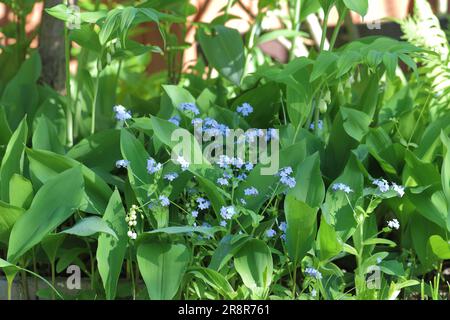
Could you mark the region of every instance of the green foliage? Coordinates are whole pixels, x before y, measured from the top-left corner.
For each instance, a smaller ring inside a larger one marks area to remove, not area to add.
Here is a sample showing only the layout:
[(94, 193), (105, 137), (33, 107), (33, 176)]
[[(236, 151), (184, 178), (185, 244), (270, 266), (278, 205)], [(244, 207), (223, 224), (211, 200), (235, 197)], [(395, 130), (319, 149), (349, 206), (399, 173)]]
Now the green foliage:
[(172, 299), (176, 294), (181, 284), (183, 276), (186, 271), (190, 258), (190, 253), (188, 249), (185, 245), (171, 243), (164, 240), (155, 240), (143, 243), (138, 246), (137, 251), (137, 259), (142, 276), (147, 286), (148, 293), (151, 299), (158, 300), (163, 300)]
[[(225, 26), (233, 18), (227, 6), (211, 23), (190, 23), (196, 9), (186, 0), (146, 1), (134, 5), (99, 2), (95, 7), (83, 2), (79, 28), (65, 28), (66, 61), (77, 59), (77, 71), (66, 75), (66, 93), (61, 94), (40, 81), (42, 62), (23, 26), (11, 24), (1, 30), (16, 43), (0, 48), (0, 266), (11, 289), (14, 279), (28, 273), (43, 280), (51, 290), (38, 295), (62, 299), (328, 299), (375, 299), (446, 298), (442, 289), (443, 268), (450, 258), (450, 184), (449, 43), (427, 1), (415, 1), (415, 14), (400, 22), (406, 42), (379, 36), (357, 39), (337, 48), (335, 39), (349, 10), (364, 17), (368, 12), (368, 0), (313, 0), (287, 1), (287, 10), (280, 16), (281, 1), (259, 1), (257, 14), (246, 35)], [(72, 264), (78, 265), (91, 285), (72, 295), (59, 293), (55, 287), (55, 277)], [(305, 19), (324, 11), (323, 28), (326, 32), (328, 15), (336, 8), (340, 20), (326, 50), (327, 31), (321, 39), (304, 31)], [(263, 45), (282, 37), (289, 50), (284, 64), (265, 53)], [(182, 56), (191, 45), (181, 38), (194, 31), (200, 57), (186, 68)], [(46, 14), (68, 23), (74, 18), (67, 7), (62, 4), (46, 10)], [(150, 26), (157, 28), (163, 44), (137, 42)], [(168, 70), (148, 74), (154, 54), (163, 54)], [(277, 15), (281, 29), (266, 31), (265, 17)], [(22, 19), (31, 8), (23, 2), (17, 12)], [(381, 286), (371, 287), (369, 280), (375, 270)], [(435, 279), (425, 290), (425, 280)]]
[(37, 193), (33, 201), (29, 210), (15, 223), (11, 233), (8, 251), (8, 261), (17, 261), (19, 258), (72, 215), (74, 211), (81, 206), (84, 190), (84, 185), (80, 168), (78, 167), (66, 171), (47, 181)]

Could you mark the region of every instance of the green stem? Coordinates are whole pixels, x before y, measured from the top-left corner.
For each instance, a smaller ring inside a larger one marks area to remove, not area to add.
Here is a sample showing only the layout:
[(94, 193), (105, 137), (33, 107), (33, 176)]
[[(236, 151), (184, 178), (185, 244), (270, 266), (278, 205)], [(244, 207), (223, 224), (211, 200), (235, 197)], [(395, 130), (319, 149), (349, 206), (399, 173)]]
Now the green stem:
[[(55, 275), (56, 274), (55, 269), (55, 264), (53, 260), (51, 263), (51, 282), (53, 287), (55, 287), (55, 281), (56, 283), (55, 278), (56, 278)], [(52, 300), (55, 300), (56, 296), (55, 298), (55, 293), (56, 292), (52, 291)]]
[(55, 287), (55, 286), (50, 283), (44, 278), (38, 274), (26, 269), (20, 268), (19, 269), (23, 270), (28, 273), (29, 273), (34, 276), (38, 278), (48, 285), (53, 291), (53, 292), (57, 294), (60, 299), (64, 300), (64, 297), (59, 293)]
[(95, 134), (96, 118), (96, 109), (98, 97), (99, 82), (100, 76), (100, 70), (99, 66), (101, 62), (100, 63), (100, 59), (98, 59), (97, 62), (97, 74), (94, 91), (94, 100), (92, 106), (91, 125), (91, 134)]
[(132, 258), (131, 254), (131, 250), (129, 250), (129, 258), (128, 262), (129, 266), (130, 275), (132, 282), (132, 290), (133, 300), (136, 300), (136, 287), (134, 275), (133, 266)]
[(298, 269), (296, 261), (294, 264), (293, 277), (292, 282), (293, 280), (292, 294), (292, 298), (295, 299), (296, 295), (297, 273), (297, 269)]
[(355, 276), (355, 283), (357, 296), (359, 296), (363, 293), (364, 289), (364, 285), (363, 284), (365, 280), (364, 275), (362, 268), (362, 264), (364, 247), (364, 220), (358, 225), (359, 237), (359, 242), (357, 250), (356, 263), (357, 261), (357, 268)]
[(12, 297), (12, 292), (13, 278), (12, 280), (8, 278), (7, 279), (7, 300), (10, 301), (11, 301)]
[[(33, 266), (33, 270), (36, 274), (38, 272), (37, 269), (37, 264), (35, 250), (33, 247), (32, 252), (32, 260)], [(35, 279), (34, 283), (35, 289), (36, 292), (38, 289), (38, 280), (35, 276), (34, 280)]]
[[(301, 20), (300, 22), (301, 12), (301, 6), (302, 0), (296, 0), (295, 5), (295, 9), (293, 23), (293, 29), (298, 32), (299, 30), (300, 32)], [(294, 53), (296, 46), (296, 45), (298, 38), (299, 37), (295, 36), (292, 41), (292, 45), (290, 51), (290, 59), (294, 58)]]
[(340, 29), (345, 20), (345, 18), (348, 12), (348, 10), (346, 7), (341, 14), (340, 14), (338, 22), (333, 32), (333, 34), (330, 43), (330, 49), (328, 50), (332, 51), (335, 45)]
[(28, 300), (30, 299), (29, 291), (28, 280), (27, 275), (25, 271), (21, 271), (21, 275), (22, 285), (24, 291), (25, 299)]
[(234, 1), (232, 0), (228, 0), (227, 5), (225, 11), (225, 15), (227, 20), (228, 19), (229, 11), (230, 10), (232, 6)]
[(79, 133), (79, 124), (81, 120), (81, 108), (80, 108), (78, 103), (82, 87), (80, 84), (81, 82), (80, 70), (81, 71), (85, 68), (86, 62), (87, 64), (88, 53), (86, 49), (82, 48), (81, 50), (80, 57), (78, 62), (77, 75), (78, 76), (75, 96), (73, 101), (72, 104), (74, 108), (74, 115), (75, 117), (73, 133), (74, 137), (77, 137)]
[(326, 37), (327, 32), (328, 28), (328, 21), (331, 8), (329, 8), (325, 13), (323, 23), (321, 40), (320, 47), (320, 52), (322, 52), (324, 48)]
[(66, 79), (65, 80), (66, 92), (67, 102), (66, 106), (67, 138), (67, 143), (68, 147), (73, 146), (73, 120), (71, 100), (70, 74), (70, 48), (69, 31), (66, 25), (64, 28), (65, 48), (65, 75)]
[(91, 247), (88, 241), (86, 239), (85, 241), (89, 252), (90, 260), (90, 265), (91, 269), (90, 273), (91, 289), (94, 290), (94, 286), (95, 280), (94, 282), (95, 270), (95, 258), (91, 249)]
[(263, 216), (265, 212), (268, 208), (270, 204), (274, 198), (278, 189), (278, 188), (280, 184), (279, 182), (278, 182), (275, 188), (273, 193), (272, 193), (271, 197), (261, 213), (261, 216)]
[(318, 127), (319, 121), (319, 113), (320, 115), (319, 103), (316, 103), (314, 114), (314, 130), (317, 135), (319, 135), (319, 125)]

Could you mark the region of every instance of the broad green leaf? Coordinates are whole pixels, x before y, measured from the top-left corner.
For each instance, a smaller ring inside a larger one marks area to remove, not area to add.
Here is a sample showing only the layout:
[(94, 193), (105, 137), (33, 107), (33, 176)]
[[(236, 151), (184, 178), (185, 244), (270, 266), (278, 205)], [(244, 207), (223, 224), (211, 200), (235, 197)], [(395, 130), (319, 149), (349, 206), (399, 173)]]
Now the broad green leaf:
[(89, 168), (101, 168), (107, 171), (111, 171), (115, 166), (116, 161), (121, 158), (120, 143), (120, 130), (111, 129), (107, 129), (90, 136), (82, 140), (68, 151), (67, 156), (76, 160), (82, 163)]
[(366, 135), (369, 130), (369, 126), (372, 120), (370, 118), (366, 113), (354, 109), (342, 107), (340, 108), (342, 116), (344, 123), (344, 128), (348, 135), (349, 135), (357, 141), (361, 141), (364, 136)]
[(244, 103), (249, 103), (253, 108), (253, 112), (245, 119), (252, 128), (266, 128), (275, 115), (277, 115), (280, 107), (280, 87), (276, 83), (270, 82), (247, 91), (234, 100), (231, 109), (235, 110)]
[(5, 260), (0, 258), (0, 268), (4, 268), (9, 267), (15, 266), (14, 265)]
[(190, 269), (188, 273), (190, 273), (194, 275), (196, 279), (200, 279), (213, 288), (217, 292), (222, 296), (228, 299), (233, 299), (236, 294), (234, 290), (230, 284), (224, 276), (218, 272), (212, 269), (201, 267), (196, 267)]
[(60, 248), (64, 241), (67, 235), (59, 233), (56, 234), (54, 233), (46, 235), (43, 239), (42, 238), (41, 245), (44, 251), (49, 259), (49, 261), (53, 264), (55, 263), (59, 248)]
[(309, 101), (308, 94), (303, 86), (300, 83), (296, 86), (287, 86), (286, 90), (287, 106), (287, 111), (289, 118), (294, 126), (298, 127), (303, 125), (307, 120), (308, 115), (310, 114), (312, 105)]
[[(72, 14), (66, 4), (59, 4), (45, 10), (47, 13), (57, 19), (67, 22), (73, 20), (73, 12)], [(107, 12), (98, 11), (94, 12), (80, 12), (80, 18), (82, 22), (94, 23), (105, 16)]]
[(321, 220), (316, 242), (317, 242), (318, 255), (321, 261), (325, 261), (337, 255), (343, 251), (343, 247), (342, 240), (338, 236), (336, 232), (333, 227), (327, 223), (324, 217), (322, 217)]
[(430, 237), (434, 235), (439, 235), (444, 236), (444, 233), (442, 227), (428, 220), (418, 213), (414, 212), (410, 218), (409, 222), (411, 227), (408, 230), (410, 240), (412, 243), (412, 247), (417, 255), (421, 263), (425, 269), (431, 269), (436, 262), (438, 262), (438, 258), (433, 252), (429, 242)]
[(98, 34), (91, 26), (87, 25), (81, 25), (79, 29), (72, 29), (69, 35), (70, 39), (80, 45), (83, 49), (92, 51), (100, 54), (102, 49), (99, 40)]
[(1, 201), (0, 202), (0, 242), (5, 243), (3, 244), (8, 244), (8, 240), (12, 229), (17, 220), (21, 217), (25, 210), (19, 207), (16, 207)]
[(396, 260), (384, 260), (380, 263), (380, 267), (381, 271), (389, 275), (400, 277), (402, 277), (405, 275), (405, 271), (402, 263)]
[(308, 251), (312, 248), (316, 233), (317, 227), (317, 208), (312, 208), (302, 201), (297, 200), (294, 196), (289, 195), (285, 197), (284, 206), (287, 224), (286, 237), (286, 242), (288, 253), (295, 266), (298, 266)]
[(220, 241), (211, 258), (211, 261), (208, 267), (217, 271), (220, 271), (226, 264), (240, 249), (250, 238), (248, 236), (241, 234), (242, 235), (227, 235), (223, 237)]
[(425, 161), (432, 161), (435, 157), (438, 152), (441, 145), (440, 135), (442, 131), (448, 135), (450, 132), (450, 114), (446, 114), (440, 118), (430, 123), (423, 133), (418, 147), (415, 151), (415, 154), (421, 159)]
[(125, 43), (125, 40), (129, 29), (138, 12), (137, 8), (131, 7), (124, 7), (121, 13), (120, 28), (120, 33), (122, 37), (122, 42)]
[(148, 192), (145, 187), (149, 185), (153, 180), (151, 176), (147, 171), (147, 160), (149, 156), (142, 143), (129, 132), (124, 129), (121, 132), (120, 141), (120, 145), (123, 158), (130, 162), (127, 169), (129, 180), (137, 199), (142, 206), (148, 201)]
[(395, 288), (398, 290), (400, 290), (407, 287), (419, 285), (420, 283), (419, 281), (415, 280), (407, 280), (400, 283), (396, 283), (395, 285)]
[(7, 146), (6, 151), (1, 163), (0, 170), (0, 199), (6, 202), (10, 202), (9, 191), (9, 187), (10, 181), (13, 175), (22, 173), (23, 167), (23, 154), (27, 138), (28, 129), (27, 125), (26, 118), (24, 118), (17, 129), (12, 136)]
[(27, 209), (31, 203), (33, 196), (33, 187), (30, 181), (22, 176), (15, 173), (10, 180), (9, 189), (10, 199), (9, 203), (14, 206)]
[(358, 256), (358, 254), (357, 250), (353, 247), (345, 243), (344, 242), (343, 249), (344, 251), (355, 256)]
[(444, 240), (443, 238), (438, 235), (434, 235), (429, 238), (429, 242), (431, 246), (431, 248), (433, 252), (439, 259), (446, 260), (450, 259), (450, 244), (449, 242)]
[(19, 71), (15, 74), (13, 79), (8, 83), (0, 99), (0, 104), (4, 106), (7, 120), (12, 130), (15, 130), (26, 115), (28, 119), (32, 119), (39, 102), (39, 94), (36, 82), (39, 78), (41, 71), (41, 62), (40, 57), (37, 51), (34, 51), (27, 60), (24, 61), (20, 67)]
[(35, 131), (38, 125), (38, 120), (43, 117), (47, 118), (48, 121), (54, 126), (56, 130), (56, 134), (59, 141), (59, 144), (64, 145), (67, 139), (67, 125), (66, 114), (65, 112), (66, 108), (64, 98), (60, 96), (56, 93), (45, 87), (40, 94), (45, 100), (40, 104), (36, 112), (35, 116), (33, 120), (33, 132)]
[(387, 133), (381, 126), (375, 129), (371, 127), (365, 138), (366, 144), (371, 155), (377, 160), (384, 171), (389, 174), (397, 174), (397, 169), (385, 158), (390, 155), (388, 153), (392, 153), (393, 144), (391, 139)]
[(80, 266), (81, 270), (86, 271), (84, 272), (89, 273), (86, 268), (83, 261), (78, 257), (82, 254), (88, 254), (88, 249), (85, 247), (77, 247), (69, 249), (65, 249), (60, 253), (58, 257), (58, 261), (56, 265), (56, 273), (60, 273), (67, 269), (71, 264), (75, 264), (79, 266)]
[(334, 4), (335, 4), (336, 0), (318, 0), (318, 1), (325, 12), (331, 9)]
[(174, 227), (169, 227), (161, 228), (146, 232), (148, 234), (164, 233), (167, 234), (177, 234), (192, 233), (196, 232), (204, 234), (212, 237), (217, 230), (213, 228), (207, 227), (203, 227), (197, 226), (199, 227), (187, 226), (172, 226)]
[(364, 16), (367, 14), (368, 8), (368, 0), (343, 0), (343, 1), (347, 8), (358, 13), (362, 16)]
[(319, 154), (315, 153), (314, 155), (308, 157), (299, 165), (298, 170), (296, 174), (297, 179), (297, 183), (295, 187), (288, 193), (294, 195), (298, 200), (302, 201), (311, 207), (319, 207), (322, 203), (325, 196), (325, 187), (323, 182), (321, 173), (320, 168), (320, 163)]
[(36, 121), (37, 124), (34, 130), (32, 141), (33, 148), (38, 149), (51, 151), (60, 154), (64, 154), (65, 151), (63, 146), (59, 140), (57, 134), (57, 129), (53, 123), (51, 123), (49, 119), (42, 114)]
[(236, 254), (234, 258), (234, 264), (236, 269), (243, 281), (245, 286), (255, 292), (258, 293), (267, 289), (270, 285), (272, 281), (273, 271), (273, 262), (270, 249), (264, 241), (256, 239), (252, 239), (247, 241)]
[(178, 86), (172, 85), (163, 85), (163, 88), (170, 102), (165, 109), (163, 106), (158, 114), (159, 117), (167, 118), (171, 116), (174, 110), (178, 110), (182, 103), (195, 103), (195, 99), (188, 90)]
[(15, 224), (11, 232), (8, 253), (8, 261), (16, 261), (31, 248), (38, 243), (48, 234), (62, 223), (78, 209), (83, 202), (84, 188), (84, 182), (80, 167), (77, 167), (66, 171), (47, 181), (37, 193), (32, 203), (30, 208)]
[[(356, 222), (354, 218), (353, 211), (349, 203), (348, 198), (353, 205), (362, 194), (364, 178), (362, 173), (358, 164), (358, 160), (352, 155), (349, 160), (342, 174), (330, 184), (327, 192), (325, 201), (321, 207), (323, 215), (328, 223), (335, 226), (335, 229), (341, 239), (345, 241), (349, 238), (354, 231), (356, 226)], [(336, 191), (332, 188), (335, 183), (343, 183), (350, 187), (354, 191), (347, 195), (342, 191)]]
[(244, 73), (245, 61), (243, 39), (237, 30), (228, 28), (224, 26), (215, 26), (213, 29), (213, 34), (208, 35), (204, 29), (198, 29), (197, 34), (198, 40), (209, 63), (215, 69), (223, 76), (236, 85), (240, 85), (242, 77)]
[[(0, 104), (0, 146), (6, 146), (11, 138), (12, 134), (10, 127), (7, 120), (4, 107)], [(1, 153), (0, 155), (0, 160), (1, 158)]]
[(450, 220), (450, 138), (442, 132), (441, 133), (441, 139), (443, 144), (444, 154), (444, 158), (443, 160), (441, 174), (442, 186), (447, 202), (448, 216)]
[(45, 183), (49, 179), (68, 169), (81, 166), (81, 170), (83, 174), (84, 180), (85, 190), (87, 197), (85, 205), (80, 208), (84, 211), (95, 214), (103, 214), (112, 192), (110, 188), (103, 179), (91, 170), (77, 161), (65, 156), (56, 154), (49, 151), (42, 150), (26, 149), (27, 156), (30, 162), (30, 167), (33, 174), (41, 183)]
[(364, 245), (386, 245), (392, 247), (396, 247), (397, 245), (396, 243), (388, 239), (378, 238), (371, 238), (364, 241)]
[(385, 103), (381, 107), (379, 114), (379, 122), (381, 123), (390, 122), (392, 119), (399, 118), (406, 113), (412, 110), (414, 106), (414, 102), (411, 90), (408, 86), (404, 87), (397, 92)]
[(121, 198), (119, 193), (116, 189), (109, 202), (103, 218), (106, 223), (107, 221), (117, 236), (118, 240), (112, 236), (105, 233), (100, 234), (98, 241), (97, 256), (98, 268), (100, 276), (101, 276), (107, 299), (114, 299), (116, 295), (117, 285), (120, 275), (126, 251), (128, 239), (127, 233), (128, 229), (125, 219), (126, 214), (122, 204)]
[(72, 227), (61, 231), (61, 233), (70, 234), (82, 237), (86, 237), (98, 233), (104, 233), (110, 235), (115, 239), (118, 240), (116, 233), (110, 227), (106, 221), (101, 218), (97, 216), (93, 216), (91, 217), (84, 218), (79, 221)]
[(438, 169), (434, 164), (423, 161), (417, 158), (411, 151), (407, 150), (405, 154), (405, 159), (406, 165), (404, 168), (402, 176), (406, 186), (411, 187), (419, 186), (422, 187), (433, 185), (440, 182), (441, 178)]
[(386, 71), (389, 78), (393, 79), (395, 78), (395, 74), (397, 67), (398, 61), (398, 57), (396, 54), (392, 53), (386, 52), (383, 57), (383, 62), (386, 68)]
[(188, 264), (191, 258), (191, 254), (188, 248), (182, 244), (176, 244), (160, 240), (154, 240), (154, 241), (142, 243), (137, 247), (137, 259), (140, 271), (146, 285), (149, 295), (152, 300), (170, 300), (175, 296), (181, 284), (184, 275), (187, 269)]
[(442, 227), (446, 227), (450, 232), (450, 221), (448, 213), (447, 203), (445, 195), (440, 186), (436, 185), (428, 188), (419, 192), (413, 189), (407, 192), (408, 198), (414, 205), (419, 213), (427, 219), (436, 224)]
[(109, 11), (103, 24), (101, 27), (99, 35), (100, 44), (103, 45), (108, 41), (113, 33), (117, 30), (119, 25), (121, 12), (122, 11), (120, 8), (116, 8), (110, 11)]
[(323, 51), (318, 57), (316, 61), (314, 63), (313, 70), (310, 77), (310, 82), (312, 82), (324, 75), (328, 75), (332, 73), (332, 72), (336, 70), (336, 64), (338, 59), (338, 55), (334, 53), (327, 51)]
[(360, 63), (362, 57), (360, 53), (355, 51), (349, 51), (347, 52), (343, 52), (341, 56), (339, 58), (337, 62), (337, 68), (338, 72), (336, 76), (336, 78), (340, 78), (358, 64)]

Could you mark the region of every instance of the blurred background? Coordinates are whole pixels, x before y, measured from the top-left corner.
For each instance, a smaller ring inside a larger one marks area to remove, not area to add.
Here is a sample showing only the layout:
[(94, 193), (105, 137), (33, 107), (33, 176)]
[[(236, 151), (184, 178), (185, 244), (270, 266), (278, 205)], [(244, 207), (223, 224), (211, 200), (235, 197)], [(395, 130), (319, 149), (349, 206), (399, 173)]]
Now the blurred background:
[[(226, 22), (226, 26), (237, 29), (243, 35), (247, 34), (257, 18), (258, 11), (264, 3), (275, 2), (277, 7), (268, 6), (261, 25), (265, 32), (282, 28), (283, 24), (279, 17), (283, 15), (283, 10), (288, 11), (286, 1), (252, 0), (237, 0), (233, 1), (223, 0), (178, 0), (179, 3), (190, 2), (190, 9), (192, 14), (188, 15), (188, 22), (183, 26), (172, 25), (171, 32), (177, 36), (181, 42), (185, 43), (186, 47), (181, 58), (183, 71), (195, 64), (200, 53), (195, 40), (195, 29), (196, 23), (210, 23), (222, 15), (225, 9), (232, 18)], [(414, 0), (370, 0), (368, 13), (364, 20), (356, 13), (351, 12), (345, 22), (345, 28), (341, 33), (337, 44), (363, 36), (381, 34), (397, 38), (401, 36), (400, 28), (392, 21), (405, 18), (413, 9)], [(40, 46), (39, 36), (51, 38), (51, 34), (55, 28), (50, 25), (45, 32), (39, 30), (42, 20), (44, 7), (50, 7), (66, 1), (56, 0), (35, 1), (25, 0), (0, 1), (0, 47), (13, 44), (16, 40), (12, 30), (8, 30), (13, 24), (7, 24), (20, 19), (14, 12), (14, 3), (20, 2), (27, 3), (31, 8), (22, 19), (26, 37), (30, 39), (30, 47), (35, 48)], [(282, 37), (259, 44), (264, 53), (281, 62), (286, 62), (289, 58), (289, 42)], [(321, 38), (314, 29), (319, 27), (324, 14), (319, 12), (318, 14), (309, 16), (306, 23), (301, 27), (310, 33), (311, 37), (304, 40), (305, 47), (317, 45), (317, 38)], [(150, 24), (140, 32), (134, 35), (135, 39), (143, 43), (162, 44), (162, 40), (157, 29)], [(429, 0), (435, 12), (442, 18), (442, 23), (446, 24), (445, 18), (449, 11), (449, 0)], [(151, 74), (167, 69), (167, 61), (163, 56), (154, 55), (148, 69)], [(103, 9), (109, 9), (122, 4), (138, 4), (143, 1), (103, 0), (99, 7)], [(95, 1), (87, 0), (73, 1), (69, 3), (77, 4), (82, 8), (93, 8)], [(336, 12), (332, 12), (329, 21), (330, 28), (327, 32), (332, 32), (338, 17)], [(153, 0), (160, 5), (164, 1), (176, 5), (177, 0)], [(296, 53), (299, 56), (308, 54), (307, 49)], [(76, 68), (76, 61), (70, 68)]]

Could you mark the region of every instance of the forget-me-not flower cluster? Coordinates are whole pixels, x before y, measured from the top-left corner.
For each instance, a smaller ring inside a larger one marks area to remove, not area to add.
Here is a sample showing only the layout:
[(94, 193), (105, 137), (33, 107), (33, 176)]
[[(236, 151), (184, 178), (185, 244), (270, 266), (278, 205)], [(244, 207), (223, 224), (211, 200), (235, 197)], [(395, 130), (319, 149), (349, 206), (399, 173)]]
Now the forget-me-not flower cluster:
[(124, 121), (128, 120), (132, 118), (131, 112), (127, 110), (124, 106), (120, 105), (117, 105), (113, 107), (113, 110), (115, 114), (115, 118), (120, 121)]
[(236, 110), (237, 112), (238, 113), (245, 117), (249, 115), (253, 112), (253, 107), (248, 103), (244, 103), (240, 106), (238, 106)]
[(152, 158), (151, 158), (147, 160), (147, 170), (149, 174), (153, 174), (157, 172), (162, 169), (162, 164), (157, 162)]
[(280, 176), (280, 182), (284, 185), (290, 188), (294, 188), (296, 186), (296, 182), (295, 178), (291, 176), (293, 173), (293, 171), (291, 167), (284, 167), (286, 168), (282, 168), (278, 173), (279, 178)]
[(305, 274), (311, 277), (319, 280), (322, 279), (322, 275), (317, 269), (310, 267), (309, 267), (305, 269)]
[(348, 194), (354, 191), (347, 185), (343, 183), (335, 183), (334, 185), (333, 183), (332, 190), (335, 191), (342, 191), (347, 194)]
[(179, 109), (184, 112), (193, 113), (191, 114), (196, 115), (200, 114), (200, 112), (198, 108), (195, 103), (191, 103), (185, 102), (186, 103), (182, 103), (179, 105)]
[(220, 210), (220, 215), (221, 215), (223, 219), (228, 220), (232, 219), (236, 212), (235, 208), (232, 206), (222, 206)]
[(116, 164), (115, 164), (117, 168), (127, 168), (130, 163), (130, 161), (124, 159), (116, 161)]

